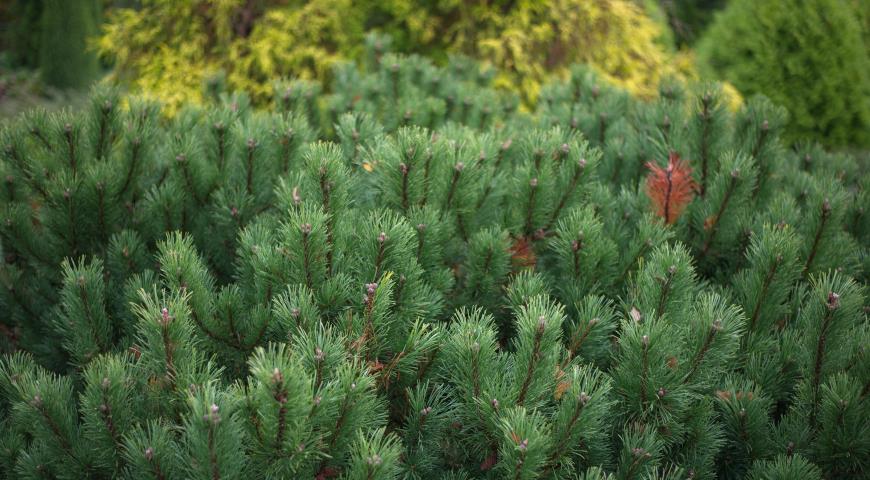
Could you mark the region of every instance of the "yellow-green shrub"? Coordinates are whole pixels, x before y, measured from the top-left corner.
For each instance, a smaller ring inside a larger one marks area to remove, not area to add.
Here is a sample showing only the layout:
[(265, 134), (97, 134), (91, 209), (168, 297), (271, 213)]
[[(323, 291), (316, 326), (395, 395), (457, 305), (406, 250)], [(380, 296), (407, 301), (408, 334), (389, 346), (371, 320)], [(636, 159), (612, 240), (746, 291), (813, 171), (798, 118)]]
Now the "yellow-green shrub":
[[(115, 63), (114, 78), (129, 84), (132, 88), (148, 96), (158, 98), (173, 109), (185, 101), (202, 101), (203, 81), (208, 75), (221, 69), (220, 56), (215, 53), (229, 45), (228, 31), (212, 27), (229, 22), (226, 8), (215, 8), (212, 15), (204, 15), (202, 7), (210, 2), (193, 0), (168, 1), (160, 0), (145, 0), (140, 11), (129, 9), (118, 9), (110, 11), (101, 36), (95, 43), (97, 50)], [(230, 2), (239, 3), (235, 0), (222, 0), (223, 5)]]
[(306, 2), (299, 0), (143, 0), (140, 10), (121, 9), (111, 12), (104, 33), (95, 44), (102, 55), (115, 61), (115, 77), (175, 107), (186, 100), (201, 101), (204, 80), (218, 71), (224, 72), (228, 88), (248, 91), (259, 104), (268, 100), (273, 79), (285, 77), (326, 80), (338, 60), (361, 60), (365, 31), (377, 29), (393, 38), (392, 49), (404, 53), (422, 53), (441, 63), (455, 53), (473, 56), (499, 69), (498, 86), (518, 92), (527, 104), (533, 104), (541, 84), (554, 75), (561, 75), (570, 63), (587, 62), (609, 79), (639, 96), (652, 96), (663, 77), (692, 73), (691, 61), (666, 46), (669, 37), (665, 26), (647, 16), (634, 0), (522, 0), (518, 1), (450, 0), (314, 0)]
[(658, 41), (662, 34), (661, 26), (653, 21), (634, 3), (621, 0), (605, 0), (594, 2), (583, 0), (554, 0), (547, 2), (524, 0), (505, 18), (505, 28), (492, 37), (482, 38), (478, 41), (481, 57), (500, 69), (499, 84), (517, 89), (528, 103), (533, 102), (542, 83), (551, 75), (565, 73), (569, 65), (580, 62), (590, 64), (608, 79), (637, 95), (649, 97), (654, 95), (661, 80), (669, 76), (679, 76), (690, 70), (686, 62), (667, 52)]
[(267, 99), (271, 92), (271, 86), (276, 77), (291, 76), (306, 79), (325, 79), (336, 62), (350, 58), (357, 58), (362, 51), (364, 33), (361, 9), (353, 7), (353, 0), (316, 0), (299, 8), (270, 10), (260, 19), (248, 39), (237, 39), (231, 43), (227, 68), (230, 85), (248, 92), (257, 100)]

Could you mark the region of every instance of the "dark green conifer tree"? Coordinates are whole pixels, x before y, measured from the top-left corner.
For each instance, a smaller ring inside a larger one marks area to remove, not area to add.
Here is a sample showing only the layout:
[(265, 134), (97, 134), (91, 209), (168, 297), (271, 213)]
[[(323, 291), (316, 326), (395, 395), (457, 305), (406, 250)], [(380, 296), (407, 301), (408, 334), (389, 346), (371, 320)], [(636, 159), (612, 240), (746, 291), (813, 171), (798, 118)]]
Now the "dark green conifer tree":
[(96, 0), (42, 0), (39, 49), (39, 67), (43, 79), (50, 85), (62, 88), (85, 88), (97, 77), (99, 66), (96, 54), (90, 50), (89, 43), (90, 39), (99, 33), (102, 4)]

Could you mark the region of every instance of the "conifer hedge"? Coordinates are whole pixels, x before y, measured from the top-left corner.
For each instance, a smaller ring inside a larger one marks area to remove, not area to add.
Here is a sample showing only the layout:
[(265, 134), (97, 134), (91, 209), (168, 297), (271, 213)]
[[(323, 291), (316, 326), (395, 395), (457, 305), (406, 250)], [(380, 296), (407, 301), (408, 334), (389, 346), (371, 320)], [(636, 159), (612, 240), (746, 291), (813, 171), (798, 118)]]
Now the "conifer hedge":
[(99, 34), (103, 1), (97, 0), (5, 0), (0, 7), (0, 51), (3, 55), (3, 66), (7, 68), (24, 68), (30, 70), (38, 70), (40, 79), (50, 86), (63, 89), (86, 89), (97, 77), (100, 71), (97, 56), (88, 43)]
[(698, 57), (715, 78), (722, 78), (732, 83), (745, 95), (761, 93), (787, 108), (792, 116), (784, 139), (790, 142), (813, 140), (834, 147), (870, 147), (870, 38), (867, 20), (870, 16), (868, 3), (837, 0), (734, 0), (718, 15), (698, 45)]
[(346, 478), (785, 479), (860, 478), (870, 464), (870, 422), (867, 299), (870, 177), (854, 159), (810, 146), (790, 150), (781, 141), (785, 112), (762, 97), (753, 98), (736, 115), (724, 108), (716, 85), (702, 85), (684, 90), (665, 84), (655, 102), (640, 102), (577, 66), (567, 80), (544, 87), (536, 112), (520, 113), (515, 99), (490, 89), (491, 75), (464, 61), (437, 68), (423, 58), (370, 53), (370, 68), (342, 67), (326, 96), (320, 84), (303, 81), (275, 83), (271, 109), (254, 110), (247, 96), (212, 87), (208, 106), (189, 106), (168, 120), (156, 104), (98, 88), (85, 110), (29, 113), (3, 126), (1, 138), (0, 265), (0, 475), (4, 478)]

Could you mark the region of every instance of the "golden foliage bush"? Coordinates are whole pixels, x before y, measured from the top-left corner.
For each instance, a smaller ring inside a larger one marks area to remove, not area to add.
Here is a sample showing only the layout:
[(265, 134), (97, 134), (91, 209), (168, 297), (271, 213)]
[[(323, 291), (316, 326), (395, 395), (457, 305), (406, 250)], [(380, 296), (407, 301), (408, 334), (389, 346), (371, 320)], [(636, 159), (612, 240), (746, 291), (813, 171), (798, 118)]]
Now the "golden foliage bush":
[(95, 43), (98, 53), (114, 61), (115, 69), (111, 77), (129, 84), (134, 89), (149, 97), (155, 97), (174, 109), (186, 101), (198, 102), (202, 100), (204, 77), (221, 69), (218, 44), (227, 42), (227, 32), (211, 28), (215, 24), (219, 25), (229, 18), (219, 18), (227, 9), (215, 8), (211, 15), (205, 16), (201, 7), (205, 2), (187, 0), (177, 1), (146, 0), (141, 11), (129, 9), (118, 9), (110, 11), (101, 36)]
[(658, 41), (663, 34), (661, 25), (654, 22), (633, 2), (618, 0), (607, 0), (592, 2), (585, 0), (554, 0), (547, 2), (524, 0), (507, 16), (504, 29), (495, 36), (479, 40), (480, 56), (496, 66), (500, 72), (498, 82), (502, 86), (517, 89), (528, 103), (534, 102), (541, 84), (553, 74), (564, 74), (570, 64), (588, 63), (611, 81), (642, 97), (653, 97), (661, 81), (670, 76), (679, 77), (691, 72), (691, 64), (684, 57), (670, 53)]
[(239, 39), (231, 43), (227, 68), (230, 85), (248, 92), (256, 99), (266, 99), (272, 92), (271, 86), (276, 77), (291, 75), (303, 79), (325, 79), (336, 62), (350, 58), (357, 58), (362, 51), (364, 33), (361, 9), (354, 8), (352, 0), (317, 0), (296, 9), (277, 9), (266, 12), (247, 39)]
[(443, 63), (452, 53), (473, 56), (498, 69), (497, 86), (518, 92), (526, 104), (534, 104), (541, 84), (551, 77), (564, 74), (568, 65), (579, 62), (589, 63), (606, 78), (642, 97), (653, 96), (660, 81), (667, 77), (693, 76), (692, 59), (669, 48), (667, 27), (647, 16), (641, 4), (630, 0), (522, 0), (518, 2), (473, 0), (365, 0), (361, 1), (341, 0), (144, 0), (139, 10), (118, 9), (111, 12), (103, 34), (95, 43), (99, 53), (116, 64), (112, 77), (168, 104), (171, 111), (185, 101), (203, 101), (203, 81), (222, 71), (230, 89), (242, 89), (251, 93), (255, 102), (262, 103), (268, 100), (273, 80), (282, 77), (328, 80), (337, 61), (361, 61), (366, 31), (377, 29), (393, 38), (392, 49), (406, 53), (421, 53)]

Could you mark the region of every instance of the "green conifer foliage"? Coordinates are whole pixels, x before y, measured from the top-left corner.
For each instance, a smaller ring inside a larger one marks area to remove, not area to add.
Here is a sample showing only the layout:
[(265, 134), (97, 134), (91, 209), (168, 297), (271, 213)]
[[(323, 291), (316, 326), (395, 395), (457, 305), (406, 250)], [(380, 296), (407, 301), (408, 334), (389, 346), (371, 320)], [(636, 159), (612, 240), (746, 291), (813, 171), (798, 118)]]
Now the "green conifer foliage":
[[(659, 100), (640, 104), (579, 66), (566, 81), (546, 87), (539, 110), (522, 113), (462, 63), (438, 69), (423, 59), (370, 53), (375, 62), (341, 69), (331, 95), (315, 82), (278, 82), (271, 110), (255, 110), (246, 95), (214, 88), (212, 105), (187, 107), (168, 120), (158, 105), (99, 88), (87, 109), (54, 113), (30, 112), (0, 130), (0, 172), (6, 180), (0, 198), (0, 478), (543, 478), (566, 479), (859, 478), (870, 465), (866, 217), (862, 209), (868, 180), (855, 159), (804, 143), (793, 149), (782, 144), (783, 111), (760, 96), (735, 115), (719, 106), (717, 86), (663, 87)], [(679, 214), (663, 216), (656, 207), (673, 202), (675, 171), (685, 187)]]
[(96, 54), (89, 49), (88, 41), (99, 33), (101, 5), (97, 0), (46, 0), (42, 2), (39, 50), (39, 66), (43, 78), (48, 84), (63, 88), (78, 88), (87, 87), (96, 77), (99, 69)]
[(38, 55), (41, 36), (40, 19), (44, 1), (38, 0), (12, 0), (5, 3), (0, 11), (5, 33), (1, 38), (9, 61), (12, 66), (30, 68), (36, 68), (38, 64)]
[(866, 16), (867, 6), (838, 0), (785, 1), (769, 0), (756, 1), (738, 0), (732, 2), (716, 17), (698, 45), (699, 57), (706, 67), (731, 82), (745, 95), (763, 93), (788, 109), (791, 116), (786, 139), (790, 141), (813, 139), (832, 146), (867, 145), (870, 140), (867, 133), (870, 128), (870, 75), (870, 60), (862, 16)]

